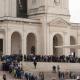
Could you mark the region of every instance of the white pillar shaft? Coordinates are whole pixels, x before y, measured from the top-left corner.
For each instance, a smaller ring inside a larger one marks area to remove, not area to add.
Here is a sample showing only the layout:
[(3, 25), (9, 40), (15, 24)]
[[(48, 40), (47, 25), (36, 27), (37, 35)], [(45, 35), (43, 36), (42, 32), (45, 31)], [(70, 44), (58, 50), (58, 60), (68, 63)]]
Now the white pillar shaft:
[(47, 18), (46, 17), (48, 16), (44, 17), (44, 18), (42, 22), (42, 33), (43, 43), (42, 41), (43, 45), (42, 43), (43, 47), (43, 53), (44, 55), (48, 55), (50, 52), (50, 46), (49, 39), (50, 41), (49, 36), (49, 26), (47, 24)]
[(6, 55), (10, 55), (11, 53), (11, 36), (9, 32), (8, 33), (8, 28), (6, 28), (6, 41), (5, 39), (6, 43)]
[(46, 24), (46, 20), (44, 18), (42, 21), (42, 38), (43, 40), (42, 45), (43, 49), (42, 50), (44, 51), (42, 51), (44, 55), (47, 53), (47, 40), (46, 42), (47, 37), (47, 33)]
[(22, 36), (22, 54), (25, 55), (26, 53), (26, 34), (24, 29), (24, 25), (23, 23), (23, 27)]
[(17, 7), (17, 3), (16, 2), (18, 1), (14, 0), (5, 0), (4, 3), (4, 16), (9, 16), (16, 17), (16, 13), (17, 15), (16, 11)]
[(10, 0), (12, 1), (12, 5), (11, 3), (12, 7), (11, 10), (11, 14), (13, 17), (17, 17), (17, 1), (15, 0)]
[(26, 53), (26, 38), (23, 38), (22, 41), (22, 54), (25, 55)]
[(8, 41), (7, 48), (7, 54), (10, 55), (11, 55), (11, 36), (8, 36), (7, 40), (8, 39), (7, 43)]

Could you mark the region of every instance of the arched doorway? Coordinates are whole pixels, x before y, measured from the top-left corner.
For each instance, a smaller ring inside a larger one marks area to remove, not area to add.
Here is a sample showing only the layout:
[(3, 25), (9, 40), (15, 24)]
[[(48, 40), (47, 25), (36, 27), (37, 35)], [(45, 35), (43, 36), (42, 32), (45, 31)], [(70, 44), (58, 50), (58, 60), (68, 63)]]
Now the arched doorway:
[(0, 39), (0, 57), (3, 53), (3, 39)]
[(35, 34), (31, 33), (29, 33), (27, 37), (27, 54), (36, 54), (36, 41)]
[[(76, 41), (74, 37), (72, 36), (70, 36), (70, 45), (75, 45), (76, 43)], [(75, 52), (77, 51), (73, 48), (70, 48), (70, 53)]]
[(63, 39), (61, 35), (60, 34), (56, 34), (53, 38), (53, 53), (56, 57), (57, 56), (63, 55), (63, 49), (61, 48), (55, 48), (55, 46), (62, 46), (63, 44)]
[(22, 49), (21, 44), (22, 46), (21, 41), (21, 36), (18, 32), (14, 32), (11, 37), (11, 54), (21, 54)]

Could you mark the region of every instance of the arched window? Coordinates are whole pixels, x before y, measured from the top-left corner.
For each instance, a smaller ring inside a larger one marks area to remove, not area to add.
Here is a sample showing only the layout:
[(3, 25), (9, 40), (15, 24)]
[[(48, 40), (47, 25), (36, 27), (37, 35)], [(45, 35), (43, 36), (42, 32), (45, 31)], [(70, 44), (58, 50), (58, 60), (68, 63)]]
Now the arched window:
[(54, 55), (58, 56), (63, 55), (63, 49), (61, 48), (55, 48), (55, 46), (62, 46), (63, 44), (63, 39), (61, 35), (60, 34), (56, 34), (53, 38), (53, 55)]
[(21, 54), (22, 50), (22, 44), (21, 35), (17, 32), (13, 32), (13, 34), (11, 36), (11, 54)]
[(36, 45), (37, 41), (36, 43), (36, 37), (34, 33), (29, 33), (27, 36), (27, 54), (36, 54)]
[[(70, 36), (70, 45), (75, 45), (76, 44), (76, 40), (74, 36)], [(76, 52), (76, 49), (74, 48), (70, 48), (70, 53), (75, 52)]]

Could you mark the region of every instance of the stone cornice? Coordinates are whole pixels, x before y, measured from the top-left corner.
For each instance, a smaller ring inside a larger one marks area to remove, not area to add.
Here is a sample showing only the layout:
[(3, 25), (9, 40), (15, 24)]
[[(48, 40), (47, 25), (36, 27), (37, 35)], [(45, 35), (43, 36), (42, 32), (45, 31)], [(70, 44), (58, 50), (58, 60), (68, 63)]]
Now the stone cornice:
[(9, 17), (1, 17), (0, 20), (1, 22), (6, 21), (11, 21), (18, 22), (31, 23), (41, 24), (40, 20), (36, 20), (23, 18), (19, 18)]
[(28, 15), (38, 14), (41, 13), (45, 13), (45, 6), (41, 6), (37, 8), (35, 8), (28, 10)]

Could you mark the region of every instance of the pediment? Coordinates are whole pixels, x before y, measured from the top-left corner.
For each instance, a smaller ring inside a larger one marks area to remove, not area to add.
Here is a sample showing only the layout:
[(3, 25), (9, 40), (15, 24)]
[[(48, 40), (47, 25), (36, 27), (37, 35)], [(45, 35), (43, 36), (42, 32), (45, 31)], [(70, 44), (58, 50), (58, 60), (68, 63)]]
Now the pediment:
[(55, 19), (50, 22), (49, 23), (50, 26), (58, 26), (65, 27), (70, 26), (70, 23), (61, 18), (56, 18), (58, 19)]

